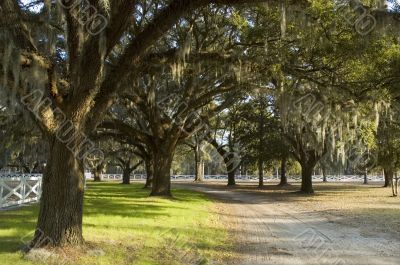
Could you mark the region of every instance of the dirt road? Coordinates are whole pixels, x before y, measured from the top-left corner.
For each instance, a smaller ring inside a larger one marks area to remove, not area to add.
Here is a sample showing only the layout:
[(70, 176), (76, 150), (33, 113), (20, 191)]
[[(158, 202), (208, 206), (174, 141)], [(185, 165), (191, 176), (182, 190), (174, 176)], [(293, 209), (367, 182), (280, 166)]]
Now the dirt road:
[(395, 265), (400, 264), (400, 239), (386, 233), (381, 233), (367, 227), (355, 227), (335, 222), (315, 211), (306, 212), (296, 209), (296, 204), (273, 199), (254, 192), (250, 192), (235, 190), (226, 190), (222, 187), (206, 185), (182, 184), (174, 184), (203, 192), (214, 198), (223, 201), (223, 206), (228, 208), (229, 216), (225, 216), (225, 220), (236, 223), (236, 231), (238, 240), (236, 252), (239, 258), (236, 264), (256, 265), (261, 264), (296, 265)]

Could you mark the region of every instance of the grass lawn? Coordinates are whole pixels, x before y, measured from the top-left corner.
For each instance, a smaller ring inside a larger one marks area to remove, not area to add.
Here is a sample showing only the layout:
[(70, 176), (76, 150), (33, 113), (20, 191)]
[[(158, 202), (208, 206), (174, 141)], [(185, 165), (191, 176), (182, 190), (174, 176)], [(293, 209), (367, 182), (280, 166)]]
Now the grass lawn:
[[(135, 264), (189, 264), (199, 260), (204, 260), (199, 264), (222, 263), (230, 255), (229, 250), (228, 233), (214, 212), (214, 203), (202, 194), (184, 190), (173, 190), (174, 199), (148, 198), (149, 191), (142, 189), (142, 184), (123, 185), (115, 183), (88, 183), (88, 188), (85, 195), (84, 222), (84, 237), (88, 246), (79, 250), (74, 249), (59, 251), (57, 259), (49, 258), (44, 264)], [(43, 262), (27, 260), (20, 251), (24, 241), (30, 241), (34, 229), (38, 212), (38, 205), (33, 205), (10, 211), (0, 211), (0, 265), (23, 264), (43, 264)]]

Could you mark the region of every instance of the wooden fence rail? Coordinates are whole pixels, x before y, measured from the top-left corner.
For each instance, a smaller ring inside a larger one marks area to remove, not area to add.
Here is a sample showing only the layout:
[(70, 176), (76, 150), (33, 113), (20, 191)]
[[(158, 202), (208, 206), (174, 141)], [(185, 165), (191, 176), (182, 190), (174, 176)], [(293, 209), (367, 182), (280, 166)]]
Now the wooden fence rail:
[(39, 200), (41, 195), (42, 174), (0, 174), (0, 209), (13, 206), (17, 206), (22, 204)]
[[(15, 174), (11, 173), (9, 174), (0, 174), (0, 209), (40, 200), (41, 190), (42, 174)], [(349, 176), (337, 175), (339, 176), (327, 176), (327, 182), (364, 182), (364, 176), (357, 176), (353, 175)], [(258, 181), (258, 176), (243, 175), (239, 175), (235, 177), (238, 182), (243, 181)], [(227, 175), (204, 175), (205, 180), (223, 181), (227, 180)], [(122, 174), (102, 174), (102, 180), (122, 180)], [(194, 180), (195, 175), (175, 175), (171, 176), (171, 180)], [(368, 182), (380, 182), (384, 181), (384, 176), (368, 176)], [(145, 180), (147, 175), (140, 174), (131, 174), (131, 180)], [(264, 177), (264, 182), (276, 182), (280, 180), (275, 176)], [(301, 181), (301, 176), (288, 176), (288, 182), (297, 182)], [(313, 176), (313, 181), (318, 182), (323, 182), (323, 177), (318, 175)], [(90, 173), (86, 173), (85, 175), (87, 179), (91, 179), (92, 177)]]
[[(330, 175), (325, 179), (329, 182), (364, 182), (364, 176), (356, 175)], [(248, 175), (236, 175), (235, 178), (238, 181), (258, 181), (258, 176)], [(122, 174), (102, 174), (102, 180), (122, 180)], [(194, 180), (195, 175), (172, 175), (171, 178), (173, 180)], [(204, 178), (206, 180), (227, 180), (228, 176), (226, 175), (205, 175)], [(380, 182), (384, 181), (384, 176), (368, 176), (368, 181), (373, 182)], [(142, 174), (131, 174), (131, 180), (146, 180), (146, 175)], [(276, 182), (280, 180), (280, 178), (275, 176), (268, 176), (264, 177), (264, 182)], [(288, 182), (301, 182), (301, 176), (288, 176)], [(313, 181), (318, 182), (322, 182), (324, 177), (316, 174), (313, 178)], [(89, 174), (87, 178), (92, 178)]]

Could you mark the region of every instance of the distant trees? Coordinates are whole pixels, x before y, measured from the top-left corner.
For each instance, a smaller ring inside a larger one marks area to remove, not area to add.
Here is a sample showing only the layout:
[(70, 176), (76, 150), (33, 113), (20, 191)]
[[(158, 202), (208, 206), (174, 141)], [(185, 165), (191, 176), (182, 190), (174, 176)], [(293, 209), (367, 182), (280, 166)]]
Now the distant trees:
[(240, 140), (238, 133), (238, 127), (241, 125), (242, 121), (240, 114), (240, 106), (241, 105), (237, 104), (231, 107), (225, 112), (220, 113), (213, 121), (213, 125), (210, 125), (210, 129), (208, 132), (208, 141), (215, 149), (222, 159), (228, 176), (228, 186), (235, 186), (236, 182), (235, 175), (242, 162), (242, 148)]
[[(302, 166), (302, 192), (313, 193), (312, 176), (315, 166), (324, 156), (344, 164), (349, 164), (365, 172), (373, 166), (372, 152), (373, 144), (370, 137), (377, 129), (380, 117), (387, 107), (388, 99), (385, 95), (396, 78), (394, 73), (384, 73), (378, 70), (377, 64), (381, 70), (386, 63), (382, 58), (397, 58), (394, 51), (399, 49), (392, 46), (386, 54), (381, 53), (389, 48), (385, 43), (369, 37), (369, 44), (365, 46), (365, 37), (357, 31), (339, 13), (334, 13), (331, 6), (311, 6), (298, 16), (293, 13), (289, 14), (278, 29), (276, 23), (269, 27), (267, 21), (272, 16), (262, 16), (262, 12), (243, 15), (248, 20), (257, 22), (255, 27), (246, 26), (240, 38), (240, 44), (248, 48), (249, 57), (259, 55), (258, 65), (269, 65), (268, 70), (261, 69), (252, 74), (265, 73), (257, 77), (261, 87), (267, 87), (275, 103), (276, 113), (282, 123), (284, 139), (292, 146), (287, 149)], [(261, 148), (254, 153), (261, 157), (262, 152)], [(262, 143), (262, 138), (257, 136), (258, 143)], [(320, 18), (314, 21), (311, 14)], [(271, 135), (264, 134), (265, 137), (271, 139)], [(374, 32), (374, 38), (380, 32)], [(262, 171), (261, 162), (258, 171)], [(264, 24), (265, 28), (257, 27)], [(275, 12), (271, 9), (265, 12)], [(310, 14), (308, 18), (303, 14)], [(377, 94), (377, 90), (384, 93)], [(279, 15), (285, 15), (283, 11)], [(391, 67), (395, 67), (393, 61)]]
[(184, 143), (192, 149), (194, 155), (195, 179), (196, 182), (200, 182), (204, 181), (204, 154), (203, 149), (204, 145), (203, 138), (200, 134), (196, 133)]
[(248, 163), (257, 165), (260, 187), (264, 186), (264, 173), (267, 168), (272, 165), (272, 162), (277, 161), (281, 162), (282, 174), (282, 185), (286, 184), (285, 177), (285, 171), (286, 161), (289, 157), (290, 148), (284, 138), (282, 128), (278, 114), (276, 110), (275, 100), (272, 89), (260, 92), (259, 90), (244, 102), (240, 104), (238, 117), (242, 120), (237, 126), (238, 136), (242, 150), (243, 160)]
[[(125, 95), (121, 100), (119, 116), (115, 119), (102, 123), (109, 129), (113, 129), (120, 134), (125, 134), (127, 138), (135, 138), (149, 150), (153, 167), (152, 195), (170, 196), (170, 173), (172, 161), (176, 147), (204, 126), (203, 119), (211, 117), (231, 104), (231, 99), (213, 103), (214, 99), (225, 93), (231, 92), (235, 87), (227, 81), (215, 86), (215, 81), (210, 83), (206, 80), (200, 80), (193, 76), (183, 76), (179, 86), (172, 78), (169, 82), (163, 75), (156, 77), (151, 77), (132, 89), (130, 93)], [(182, 96), (175, 94), (175, 91), (181, 91)], [(204, 72), (202, 76), (206, 79), (208, 73)]]
[(394, 176), (400, 168), (400, 124), (398, 121), (398, 114), (397, 110), (391, 109), (388, 114), (381, 120), (377, 135), (378, 161), (378, 165), (382, 167), (384, 171), (385, 178), (385, 182), (384, 187), (389, 187), (393, 184), (393, 180)]
[(135, 161), (135, 157), (127, 151), (119, 151), (120, 154), (116, 156), (116, 163), (122, 170), (123, 171), (122, 184), (130, 184), (130, 179), (132, 172), (140, 166), (143, 162), (143, 160), (137, 161)]

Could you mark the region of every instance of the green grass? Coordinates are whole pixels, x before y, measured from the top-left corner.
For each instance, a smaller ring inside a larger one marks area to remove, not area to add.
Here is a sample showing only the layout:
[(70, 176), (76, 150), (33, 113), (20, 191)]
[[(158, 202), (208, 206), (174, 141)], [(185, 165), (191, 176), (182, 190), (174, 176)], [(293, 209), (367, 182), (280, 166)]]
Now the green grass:
[[(115, 183), (88, 183), (88, 188), (85, 195), (84, 218), (84, 237), (89, 247), (79, 250), (65, 250), (58, 255), (67, 264), (175, 264), (187, 264), (196, 259), (204, 259), (203, 264), (207, 264), (211, 261), (221, 262), (229, 253), (228, 233), (214, 213), (213, 202), (200, 193), (183, 190), (173, 190), (174, 198), (170, 199), (152, 198), (148, 197), (149, 191), (141, 188), (142, 184), (134, 184), (127, 186)], [(4, 265), (13, 264), (44, 264), (26, 260), (20, 251), (23, 241), (30, 241), (35, 225), (39, 206), (35, 205), (10, 211), (0, 212), (0, 264)], [(101, 255), (93, 255), (93, 249), (105, 252)], [(60, 264), (59, 260), (46, 261), (46, 264)]]

